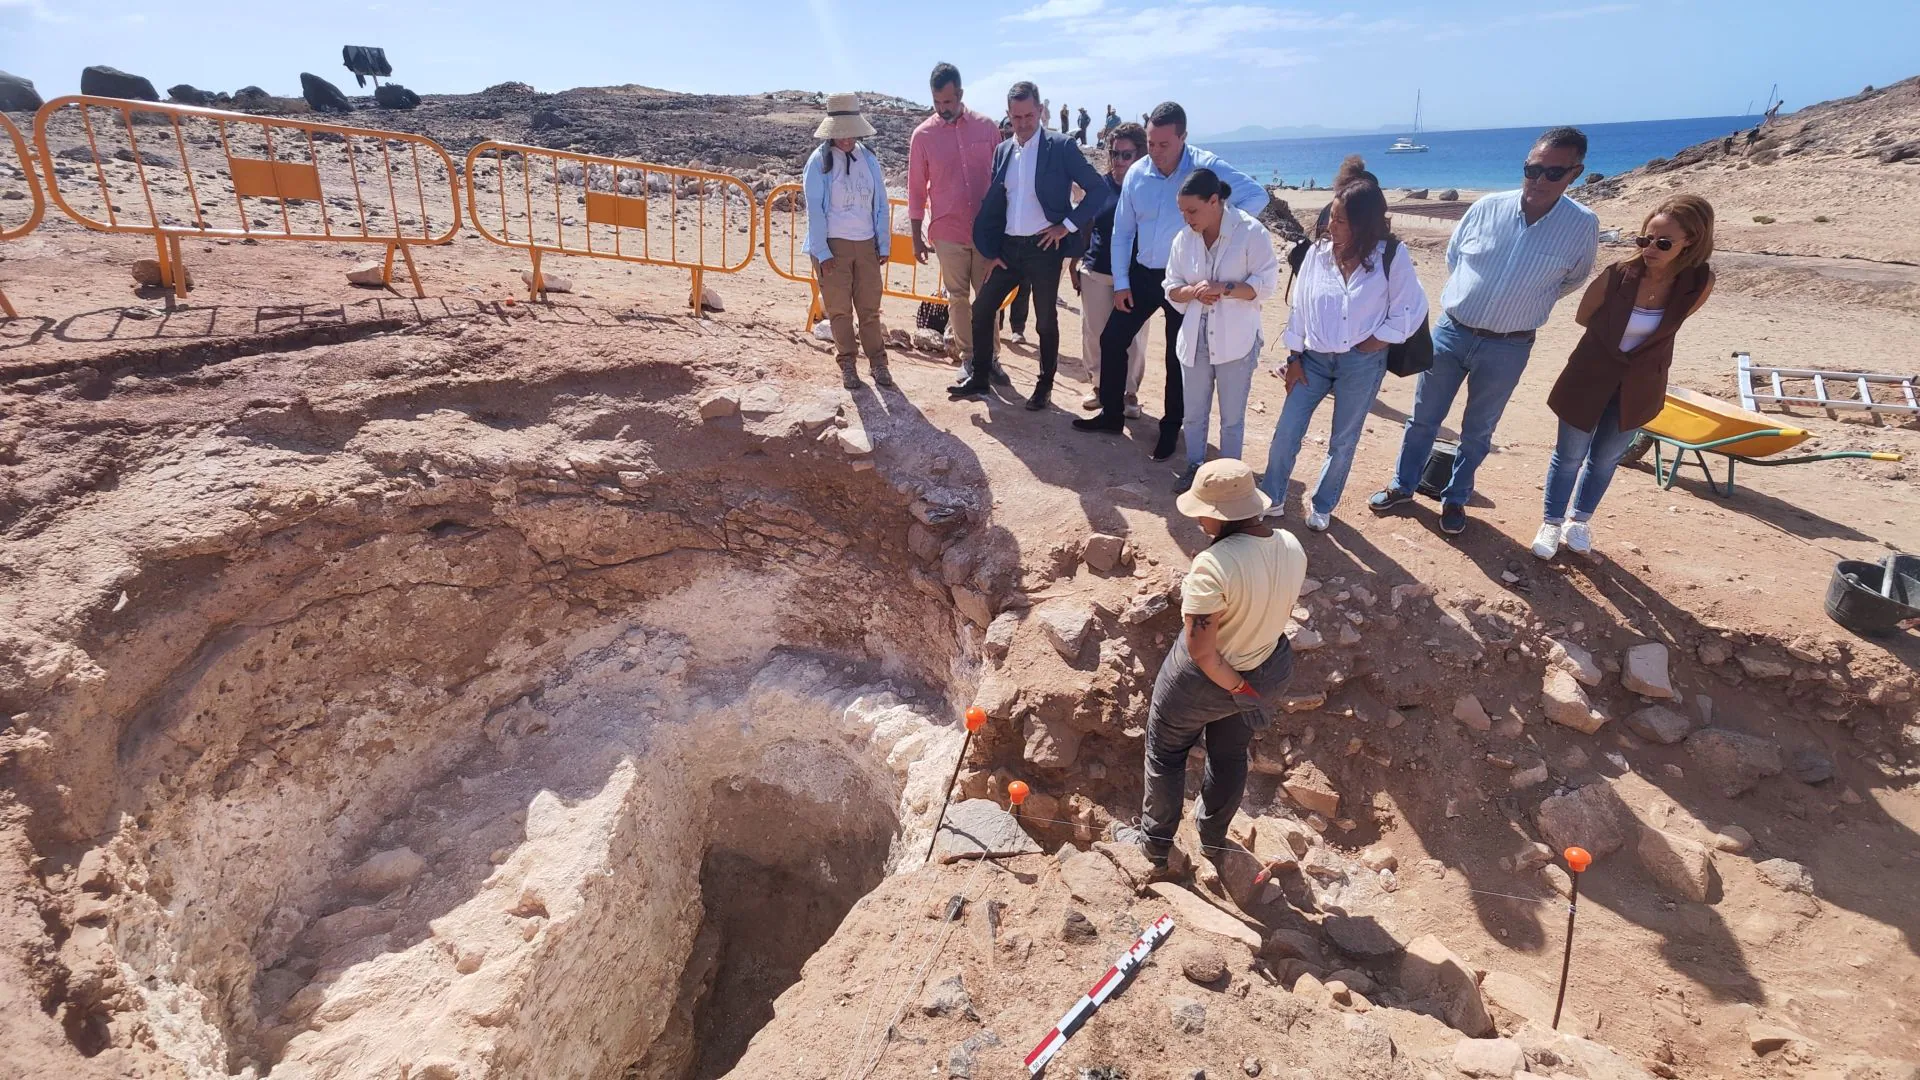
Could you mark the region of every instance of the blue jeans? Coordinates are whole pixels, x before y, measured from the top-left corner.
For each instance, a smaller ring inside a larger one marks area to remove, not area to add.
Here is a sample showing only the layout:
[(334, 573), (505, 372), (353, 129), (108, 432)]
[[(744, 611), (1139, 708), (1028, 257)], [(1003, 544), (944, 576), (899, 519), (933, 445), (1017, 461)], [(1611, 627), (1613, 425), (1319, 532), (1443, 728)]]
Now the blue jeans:
[(1531, 340), (1490, 340), (1464, 331), (1444, 315), (1432, 329), (1435, 351), (1433, 367), (1418, 377), (1412, 414), (1406, 424), (1400, 456), (1392, 486), (1406, 493), (1417, 488), (1438, 432), (1463, 382), (1469, 391), (1462, 418), (1460, 444), (1451, 479), (1441, 495), (1442, 503), (1464, 505), (1472, 498), (1476, 470), (1489, 451), (1494, 430), (1525, 369), (1532, 346)]
[(1185, 414), (1183, 428), (1188, 466), (1197, 467), (1206, 460), (1210, 414), (1217, 387), (1221, 420), (1219, 447), (1223, 458), (1242, 458), (1246, 409), (1260, 351), (1258, 342), (1243, 359), (1217, 365), (1203, 361), (1192, 366), (1183, 366)]
[(1260, 487), (1278, 505), (1284, 502), (1293, 467), (1315, 409), (1330, 393), (1334, 399), (1328, 455), (1310, 500), (1313, 512), (1330, 515), (1342, 495), (1368, 411), (1375, 399), (1386, 372), (1387, 350), (1368, 353), (1350, 352), (1335, 354), (1307, 351), (1302, 362), (1308, 380), (1288, 393), (1269, 448), (1268, 464)]
[(1620, 400), (1617, 391), (1591, 432), (1584, 432), (1562, 420), (1559, 424), (1558, 441), (1551, 457), (1545, 483), (1544, 518), (1549, 524), (1564, 523), (1569, 497), (1573, 502), (1573, 518), (1578, 521), (1589, 520), (1604, 495), (1621, 458), (1639, 429), (1619, 430)]

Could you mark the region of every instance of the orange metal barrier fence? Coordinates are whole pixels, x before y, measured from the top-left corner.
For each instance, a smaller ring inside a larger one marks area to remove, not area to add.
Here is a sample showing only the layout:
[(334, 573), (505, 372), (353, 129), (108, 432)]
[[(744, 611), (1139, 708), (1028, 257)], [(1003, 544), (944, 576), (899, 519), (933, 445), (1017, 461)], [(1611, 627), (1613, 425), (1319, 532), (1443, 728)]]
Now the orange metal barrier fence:
[[(26, 188), (25, 198), (0, 200), (0, 242), (25, 236), (36, 227), (44, 214), (45, 202), (34, 161), (20, 132), (4, 114), (0, 114), (0, 146), (0, 150), (14, 155), (15, 167)], [(18, 316), (4, 292), (0, 289), (0, 312), (10, 319)], [(26, 202), (24, 213), (11, 209), (19, 202)]]
[(102, 232), (152, 235), (163, 281), (184, 297), (188, 283), (180, 246), (183, 239), (291, 240), (383, 245), (386, 249), (385, 277), (390, 283), (395, 252), (404, 257), (417, 297), (425, 295), (409, 248), (450, 242), (460, 225), (455, 163), (439, 144), (423, 136), (288, 118), (266, 117), (189, 106), (70, 95), (47, 102), (35, 115), (34, 138), (53, 205), (83, 226)]
[(725, 174), (488, 140), (474, 147), (466, 157), (467, 200), (474, 227), (491, 243), (528, 252), (533, 265), (529, 296), (535, 299), (547, 289), (541, 256), (560, 254), (686, 269), (691, 275), (690, 305), (697, 314), (701, 309), (704, 273), (738, 273), (752, 261), (760, 218), (752, 190), (741, 180)]

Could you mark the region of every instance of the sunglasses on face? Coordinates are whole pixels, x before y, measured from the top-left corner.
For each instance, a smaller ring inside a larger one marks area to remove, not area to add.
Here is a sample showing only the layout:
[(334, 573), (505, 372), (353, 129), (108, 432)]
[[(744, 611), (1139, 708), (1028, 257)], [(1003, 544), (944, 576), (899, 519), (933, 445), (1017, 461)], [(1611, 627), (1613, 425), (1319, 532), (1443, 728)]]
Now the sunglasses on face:
[(1141, 155), (1136, 151), (1130, 151), (1112, 150), (1109, 155), (1114, 159), (1121, 161), (1131, 161), (1135, 160)]
[(1641, 235), (1635, 237), (1634, 243), (1642, 249), (1652, 246), (1663, 252), (1672, 250), (1675, 242), (1671, 238), (1663, 236), (1659, 237), (1652, 237)]
[(1551, 166), (1529, 163), (1523, 166), (1523, 175), (1529, 180), (1544, 178), (1552, 182), (1558, 182), (1570, 175), (1576, 173), (1583, 167), (1583, 163), (1570, 166)]

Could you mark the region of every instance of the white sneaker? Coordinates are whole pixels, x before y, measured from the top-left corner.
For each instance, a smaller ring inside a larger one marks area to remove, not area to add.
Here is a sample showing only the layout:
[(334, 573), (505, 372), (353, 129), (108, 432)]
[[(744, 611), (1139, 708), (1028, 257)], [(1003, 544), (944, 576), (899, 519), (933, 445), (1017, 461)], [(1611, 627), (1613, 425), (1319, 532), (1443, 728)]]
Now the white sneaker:
[(1132, 395), (1128, 395), (1125, 402), (1124, 409), (1124, 415), (1128, 418), (1138, 418), (1142, 415), (1140, 406), (1136, 398)]
[(1591, 549), (1591, 532), (1589, 523), (1584, 521), (1572, 521), (1565, 526), (1563, 533), (1563, 540), (1568, 549), (1579, 554), (1587, 554)]
[(1101, 404), (1098, 394), (1090, 391), (1083, 399), (1081, 409), (1089, 411), (1099, 409)]
[(1531, 546), (1532, 553), (1542, 560), (1550, 560), (1555, 556), (1562, 541), (1562, 526), (1543, 522)]
[(1013, 336), (1011, 340), (1013, 344), (1025, 346), (1029, 342), (1024, 332), (1016, 332)]
[(1307, 515), (1305, 521), (1306, 527), (1312, 532), (1326, 532), (1330, 526), (1330, 515), (1311, 511)]

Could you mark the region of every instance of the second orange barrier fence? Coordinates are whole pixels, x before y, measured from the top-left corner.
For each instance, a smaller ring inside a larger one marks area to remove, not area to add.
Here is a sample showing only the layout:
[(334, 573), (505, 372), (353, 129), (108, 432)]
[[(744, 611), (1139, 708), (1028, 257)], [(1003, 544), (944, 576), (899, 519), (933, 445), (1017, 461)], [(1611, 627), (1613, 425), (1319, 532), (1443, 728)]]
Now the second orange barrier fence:
[(737, 273), (751, 262), (756, 245), (759, 213), (752, 190), (738, 178), (726, 174), (574, 152), (489, 141), (475, 146), (465, 158), (468, 204), (475, 229), (494, 244), (527, 251), (531, 260), (530, 299), (546, 291), (542, 255), (567, 255), (686, 269), (691, 276), (690, 305), (700, 312), (705, 273)]
[(260, 116), (189, 106), (88, 96), (69, 96), (48, 101), (35, 115), (34, 138), (53, 205), (82, 226), (102, 232), (153, 236), (162, 281), (184, 298), (188, 282), (180, 248), (183, 239), (280, 240), (382, 245), (386, 248), (384, 278), (390, 282), (396, 252), (405, 260), (417, 296), (425, 296), (410, 248), (450, 242), (460, 225), (454, 161), (439, 144), (423, 136), (298, 119)]
[[(11, 153), (26, 186), (25, 199), (0, 199), (0, 241), (15, 239), (32, 231), (44, 215), (45, 203), (35, 162), (20, 132), (4, 114), (0, 114), (0, 153)], [(9, 318), (17, 317), (17, 312), (0, 288), (0, 312)], [(23, 211), (13, 211), (11, 207), (20, 202), (27, 203)]]

